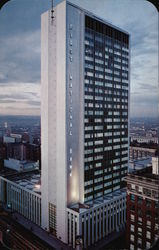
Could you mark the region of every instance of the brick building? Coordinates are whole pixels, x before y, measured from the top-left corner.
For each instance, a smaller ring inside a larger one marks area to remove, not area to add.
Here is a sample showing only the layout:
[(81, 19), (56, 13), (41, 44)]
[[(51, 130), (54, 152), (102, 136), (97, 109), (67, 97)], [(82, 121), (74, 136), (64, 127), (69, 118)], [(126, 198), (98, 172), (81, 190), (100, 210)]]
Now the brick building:
[(159, 175), (153, 174), (152, 167), (149, 167), (142, 170), (137, 171), (130, 174), (125, 178), (127, 182), (127, 249), (133, 250), (148, 249), (155, 245), (159, 238)]

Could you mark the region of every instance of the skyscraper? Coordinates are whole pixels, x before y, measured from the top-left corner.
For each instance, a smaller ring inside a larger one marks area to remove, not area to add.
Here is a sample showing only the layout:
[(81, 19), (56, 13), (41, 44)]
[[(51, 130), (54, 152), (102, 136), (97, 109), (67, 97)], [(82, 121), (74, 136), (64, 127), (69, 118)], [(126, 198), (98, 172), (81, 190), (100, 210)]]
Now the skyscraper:
[(42, 111), (41, 115), (42, 135), (42, 227), (50, 231), (64, 242), (75, 245), (76, 235), (82, 235), (85, 248), (104, 237), (109, 233), (122, 227), (125, 222), (126, 195), (122, 188), (123, 179), (127, 173), (128, 161), (128, 148), (129, 70), (129, 34), (122, 30), (67, 1), (63, 1), (54, 8), (54, 18), (50, 10), (42, 15), (42, 56), (41, 60), (42, 64), (41, 70), (42, 84)]

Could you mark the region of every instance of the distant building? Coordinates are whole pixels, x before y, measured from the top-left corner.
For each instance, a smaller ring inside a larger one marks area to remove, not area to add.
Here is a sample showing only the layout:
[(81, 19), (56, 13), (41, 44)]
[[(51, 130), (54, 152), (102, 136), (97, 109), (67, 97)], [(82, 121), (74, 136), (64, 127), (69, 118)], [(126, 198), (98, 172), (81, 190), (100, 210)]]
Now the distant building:
[(4, 144), (0, 142), (0, 169), (2, 169), (4, 165), (4, 159), (6, 159), (7, 155), (7, 149), (5, 144), (4, 146)]
[(156, 153), (157, 149), (153, 148), (151, 148), (140, 146), (130, 146), (129, 149), (129, 159), (132, 160), (144, 158), (150, 156), (151, 156), (151, 157), (156, 155)]
[(7, 159), (10, 158), (12, 158), (18, 160), (25, 160), (27, 159), (26, 150), (26, 145), (20, 142), (13, 143), (9, 142), (11, 143), (7, 143), (6, 147), (7, 149)]
[(132, 136), (131, 137), (131, 142), (136, 141), (140, 143), (148, 143), (152, 142), (158, 144), (158, 137), (146, 136), (138, 136), (134, 135)]
[(38, 162), (34, 162), (22, 160), (22, 161), (10, 158), (9, 159), (5, 159), (4, 162), (4, 167), (5, 167), (16, 170), (17, 171), (26, 171), (30, 170), (39, 169), (39, 164)]
[(3, 132), (0, 127), (0, 144), (3, 143)]
[(24, 160), (30, 161), (34, 161), (37, 162), (38, 160), (40, 164), (41, 162), (41, 149), (40, 145), (33, 144), (27, 143), (19, 143), (15, 142), (17, 143), (8, 143), (5, 145), (7, 153), (5, 159), (12, 158), (14, 159), (23, 161)]
[(15, 143), (16, 142), (16, 138), (15, 138), (8, 136), (4, 135), (6, 136), (3, 136), (3, 142), (6, 143)]
[(148, 156), (147, 157), (134, 160), (129, 160), (129, 171), (130, 173), (134, 171), (143, 169), (147, 167), (152, 166), (152, 157)]
[(41, 146), (36, 144), (26, 143), (28, 144), (24, 144), (26, 148), (26, 159), (28, 160), (37, 162), (38, 160), (39, 164), (39, 169), (41, 169)]
[(126, 222), (127, 228), (127, 249), (134, 250), (150, 249), (156, 243), (159, 238), (159, 175), (152, 173), (152, 167), (149, 167), (142, 170), (137, 171), (130, 174), (126, 177), (127, 185), (127, 224)]
[(7, 135), (3, 136), (3, 142), (6, 143), (12, 143), (21, 142), (22, 140), (22, 135), (20, 134), (9, 134), (11, 135)]
[(26, 142), (29, 143), (30, 141), (30, 136), (28, 132), (24, 132), (22, 135), (22, 142)]

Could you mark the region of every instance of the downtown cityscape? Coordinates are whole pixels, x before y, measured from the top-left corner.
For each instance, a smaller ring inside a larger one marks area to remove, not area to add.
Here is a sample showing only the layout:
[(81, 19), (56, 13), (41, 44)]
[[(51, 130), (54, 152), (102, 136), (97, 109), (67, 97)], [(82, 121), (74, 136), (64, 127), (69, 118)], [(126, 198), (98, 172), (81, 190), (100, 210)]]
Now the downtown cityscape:
[[(159, 123), (157, 87), (157, 64), (156, 29), (152, 30), (148, 36), (143, 33), (143, 45), (148, 40), (147, 45), (151, 44), (152, 48), (143, 49), (140, 45), (141, 39), (136, 30), (128, 25), (133, 21), (126, 15), (128, 22), (124, 27), (121, 15), (111, 19), (111, 15), (118, 5), (111, 0), (103, 0), (103, 5), (94, 0), (80, 1), (64, 1), (41, 2), (37, 10), (41, 19), (41, 24), (32, 24), (28, 18), (28, 27), (40, 26), (40, 33), (33, 32), (32, 37), (24, 37), (30, 46), (34, 43), (32, 55), (27, 48), (20, 61), (21, 45), (14, 51), (16, 66), (21, 62), (21, 69), (14, 70), (7, 60), (7, 51), (1, 55), (5, 58), (0, 76), (1, 101), (0, 116), (0, 249), (44, 249), (128, 249), (133, 250), (158, 249), (159, 245)], [(141, 16), (143, 9), (148, 16), (153, 13), (158, 14), (153, 6), (145, 0), (140, 1), (134, 0), (134, 7), (138, 6), (137, 16)], [(128, 12), (130, 1), (120, 1), (121, 13)], [(7, 6), (14, 11), (15, 4), (11, 1), (0, 10), (8, 13)], [(41, 58), (41, 74), (34, 61), (38, 54)], [(140, 65), (151, 57), (152, 69)], [(29, 58), (33, 58), (32, 67), (23, 65)], [(104, 16), (102, 10), (102, 6), (108, 7), (108, 15)], [(41, 44), (41, 49), (35, 46), (35, 35)], [(0, 32), (6, 36), (3, 26), (0, 25)], [(8, 67), (13, 69), (9, 74)], [(156, 20), (154, 15), (153, 27)], [(5, 13), (1, 18), (5, 20)], [(21, 79), (25, 75), (25, 82)], [(140, 53), (142, 60), (138, 59)], [(151, 79), (152, 83), (148, 84)]]

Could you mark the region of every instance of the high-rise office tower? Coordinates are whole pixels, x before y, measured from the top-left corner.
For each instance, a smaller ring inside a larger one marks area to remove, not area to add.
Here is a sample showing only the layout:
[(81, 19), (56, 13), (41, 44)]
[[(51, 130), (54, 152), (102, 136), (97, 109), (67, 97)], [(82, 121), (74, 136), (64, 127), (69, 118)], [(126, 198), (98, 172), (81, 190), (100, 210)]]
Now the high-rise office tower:
[(76, 235), (82, 235), (84, 247), (91, 245), (108, 234), (124, 225), (126, 196), (122, 189), (122, 182), (127, 172), (128, 162), (128, 148), (129, 70), (129, 34), (67, 1), (63, 1), (54, 8), (53, 17), (51, 10), (42, 15), (42, 66), (41, 70), (42, 82), (42, 118), (41, 122), (42, 128), (42, 227), (51, 231), (64, 242), (75, 245)]

